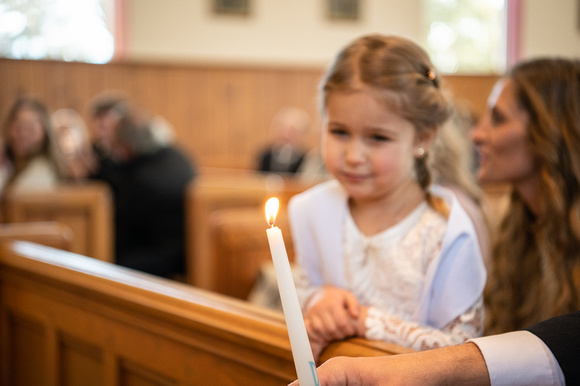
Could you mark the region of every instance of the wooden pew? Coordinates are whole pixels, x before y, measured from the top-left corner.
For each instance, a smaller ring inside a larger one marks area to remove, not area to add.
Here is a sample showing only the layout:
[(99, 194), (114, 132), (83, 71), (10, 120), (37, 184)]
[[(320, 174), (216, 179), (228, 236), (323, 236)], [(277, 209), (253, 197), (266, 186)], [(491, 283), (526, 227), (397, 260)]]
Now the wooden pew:
[[(0, 246), (0, 384), (5, 385), (108, 385), (285, 385), (296, 377), (286, 328), (281, 314), (251, 306), (244, 302), (94, 259), (27, 242), (1, 241)], [(370, 356), (394, 354), (411, 351), (383, 343), (354, 339), (334, 344), (323, 354), (325, 359), (332, 355)]]
[(53, 221), (67, 226), (72, 230), (71, 251), (101, 260), (114, 262), (114, 236), (113, 207), (110, 189), (105, 183), (94, 182), (79, 184), (61, 185), (50, 190), (27, 192), (6, 192), (3, 202), (4, 212), (4, 222), (9, 223), (19, 223)]
[[(209, 226), (214, 236), (213, 243), (214, 247), (213, 258), (214, 265), (213, 286), (212, 290), (227, 295), (242, 299), (247, 299), (250, 292), (254, 285), (263, 264), (272, 262), (268, 241), (266, 235), (267, 225), (263, 208), (253, 208), (237, 208), (218, 210), (213, 212)], [(294, 255), (293, 245), (286, 210), (281, 209), (276, 221), (276, 226), (281, 229), (289, 259), (292, 263)]]
[(277, 225), (282, 229), (286, 238), (289, 256), (293, 255), (290, 233), (286, 215), (287, 202), (293, 195), (310, 187), (314, 182), (302, 182), (273, 175), (264, 175), (249, 171), (221, 169), (205, 169), (197, 180), (189, 186), (187, 194), (186, 213), (187, 282), (201, 288), (241, 298), (246, 298), (253, 281), (257, 276), (260, 264), (270, 258), (266, 234), (267, 225), (264, 213), (265, 202), (272, 196), (279, 197), (281, 205), (277, 221)]

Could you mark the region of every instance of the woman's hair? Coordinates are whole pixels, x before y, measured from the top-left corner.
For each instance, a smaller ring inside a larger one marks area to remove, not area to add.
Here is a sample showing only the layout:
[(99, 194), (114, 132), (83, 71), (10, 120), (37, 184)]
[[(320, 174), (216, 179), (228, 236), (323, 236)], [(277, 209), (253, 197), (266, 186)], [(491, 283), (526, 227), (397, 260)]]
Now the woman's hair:
[(486, 333), (492, 334), (521, 328), (548, 318), (580, 309), (580, 61), (554, 58), (532, 60), (516, 65), (508, 75), (515, 86), (517, 103), (529, 116), (528, 132), (530, 145), (538, 164), (541, 181), (540, 194), (540, 213), (533, 214), (516, 191), (512, 193), (510, 207), (502, 221), (492, 249), (493, 267), (485, 292), (486, 310)]
[(50, 151), (49, 140), (48, 134), (50, 130), (51, 126), (50, 116), (48, 111), (44, 104), (39, 100), (30, 96), (25, 96), (17, 99), (11, 107), (4, 122), (4, 124), (2, 132), (5, 139), (6, 154), (9, 159), (13, 161), (14, 159), (14, 155), (9, 142), (8, 141), (8, 131), (16, 119), (21, 110), (30, 110), (36, 113), (40, 121), (44, 131), (44, 142), (41, 149), (41, 152), (48, 155)]
[[(442, 81), (425, 51), (415, 43), (404, 38), (395, 36), (369, 35), (360, 38), (348, 45), (339, 53), (324, 77), (320, 86), (321, 106), (324, 113), (329, 95), (334, 92), (349, 92), (365, 90), (376, 92), (378, 96), (384, 97), (385, 103), (392, 107), (403, 117), (413, 124), (417, 135), (435, 129), (449, 118), (451, 110), (449, 98), (442, 88)], [(415, 169), (419, 184), (426, 192), (431, 182), (431, 174), (426, 155), (416, 158)], [(427, 195), (428, 201), (433, 204), (431, 195)]]

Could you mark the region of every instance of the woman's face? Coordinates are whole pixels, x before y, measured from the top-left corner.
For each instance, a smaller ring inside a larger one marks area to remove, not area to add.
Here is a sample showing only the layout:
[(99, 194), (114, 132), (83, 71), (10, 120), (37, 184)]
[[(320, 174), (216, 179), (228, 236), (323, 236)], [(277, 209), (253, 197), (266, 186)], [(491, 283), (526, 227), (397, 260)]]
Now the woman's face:
[(504, 78), (497, 83), (489, 97), (487, 111), (472, 132), (472, 136), (479, 158), (478, 179), (480, 183), (500, 183), (525, 184), (538, 176), (538, 167), (530, 144), (528, 131), (529, 115), (519, 105), (516, 99), (515, 87), (512, 81)]
[(36, 111), (26, 108), (22, 108), (17, 114), (15, 119), (8, 128), (7, 137), (8, 145), (12, 150), (13, 154), (16, 159), (26, 158), (34, 155), (38, 153), (42, 150), (46, 135), (41, 119)]

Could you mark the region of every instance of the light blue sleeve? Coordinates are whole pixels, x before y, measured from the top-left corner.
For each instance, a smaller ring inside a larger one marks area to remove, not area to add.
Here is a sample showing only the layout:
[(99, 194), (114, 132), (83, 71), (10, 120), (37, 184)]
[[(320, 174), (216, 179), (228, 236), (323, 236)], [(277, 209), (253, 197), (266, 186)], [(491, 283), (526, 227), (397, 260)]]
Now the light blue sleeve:
[(458, 201), (453, 193), (445, 189), (438, 187), (437, 194), (443, 197), (450, 204), (451, 210), (449, 215), (447, 228), (440, 255), (430, 265), (426, 274), (421, 303), (413, 319), (418, 322), (439, 328), (443, 328), (475, 304), (482, 295), (487, 275), (474, 226), (470, 218)]

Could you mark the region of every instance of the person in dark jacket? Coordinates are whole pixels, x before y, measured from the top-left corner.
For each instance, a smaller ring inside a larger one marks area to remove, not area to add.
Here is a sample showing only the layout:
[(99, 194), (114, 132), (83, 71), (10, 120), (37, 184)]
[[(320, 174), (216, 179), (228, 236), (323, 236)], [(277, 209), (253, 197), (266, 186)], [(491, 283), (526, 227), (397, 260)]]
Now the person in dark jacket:
[[(109, 100), (108, 108), (94, 110), (93, 121), (100, 119), (109, 120), (112, 127), (100, 131), (107, 134), (96, 138), (97, 149), (100, 167), (93, 177), (108, 183), (113, 191), (115, 215), (115, 256), (117, 264), (159, 276), (171, 278), (185, 274), (185, 202), (187, 186), (196, 178), (196, 165), (183, 152), (170, 144), (161, 144), (155, 138), (151, 129), (151, 120), (148, 115), (134, 110), (124, 100), (120, 99), (115, 103)], [(100, 107), (107, 105), (103, 100)]]

